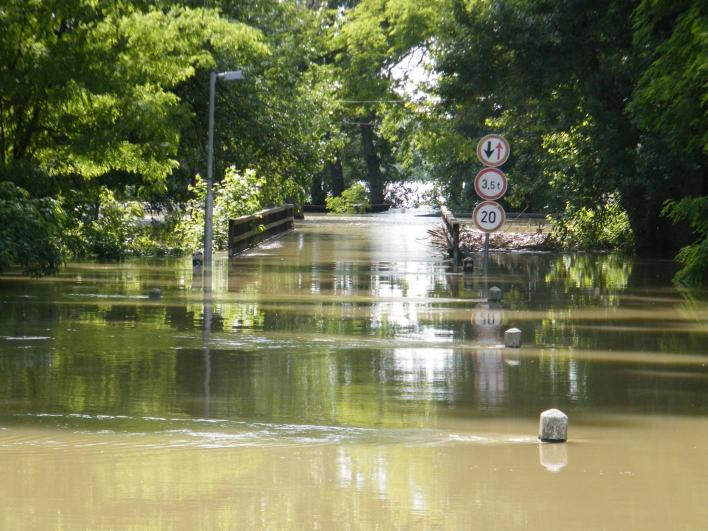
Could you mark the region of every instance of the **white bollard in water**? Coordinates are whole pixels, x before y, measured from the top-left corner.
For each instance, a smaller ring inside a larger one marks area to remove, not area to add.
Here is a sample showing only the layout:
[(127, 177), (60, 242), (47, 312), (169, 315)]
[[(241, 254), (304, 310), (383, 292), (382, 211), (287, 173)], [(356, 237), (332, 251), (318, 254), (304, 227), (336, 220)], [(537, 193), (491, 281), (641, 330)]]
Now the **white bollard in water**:
[(541, 413), (539, 425), (539, 439), (544, 442), (565, 442), (567, 439), (568, 416), (558, 409), (550, 409)]
[(495, 286), (488, 289), (488, 301), (491, 301), (496, 302), (501, 301), (502, 297), (502, 290), (498, 287)]
[(520, 329), (516, 328), (512, 328), (505, 331), (504, 336), (504, 341), (505, 347), (510, 348), (521, 348), (521, 337), (522, 333)]

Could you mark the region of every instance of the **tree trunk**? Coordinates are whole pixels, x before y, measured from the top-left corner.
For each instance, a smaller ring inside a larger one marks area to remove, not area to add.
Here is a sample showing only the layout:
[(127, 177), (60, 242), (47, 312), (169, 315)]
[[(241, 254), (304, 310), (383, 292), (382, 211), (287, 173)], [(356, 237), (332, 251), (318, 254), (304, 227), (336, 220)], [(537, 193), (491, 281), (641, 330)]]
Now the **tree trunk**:
[(367, 178), (370, 190), (370, 199), (372, 204), (382, 204), (384, 200), (384, 183), (380, 163), (380, 159), (376, 151), (374, 141), (374, 132), (370, 121), (360, 123), (360, 129), (364, 154), (367, 171)]
[(344, 190), (344, 177), (342, 161), (341, 160), (339, 150), (336, 150), (334, 161), (329, 161), (327, 164), (327, 168), (331, 181), (331, 191), (333, 196), (340, 196)]
[(311, 204), (316, 205), (325, 205), (325, 196), (326, 196), (323, 185), (323, 177), (322, 173), (316, 174), (312, 180), (311, 189), (310, 187)]

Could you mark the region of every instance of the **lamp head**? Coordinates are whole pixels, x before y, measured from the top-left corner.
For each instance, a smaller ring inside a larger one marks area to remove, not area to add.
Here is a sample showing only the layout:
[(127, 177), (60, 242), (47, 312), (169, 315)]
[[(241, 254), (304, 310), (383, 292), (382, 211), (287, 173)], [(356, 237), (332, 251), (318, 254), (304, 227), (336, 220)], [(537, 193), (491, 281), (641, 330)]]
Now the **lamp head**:
[(236, 71), (228, 71), (217, 74), (217, 77), (222, 80), (227, 81), (238, 80), (242, 80), (246, 78), (241, 70)]

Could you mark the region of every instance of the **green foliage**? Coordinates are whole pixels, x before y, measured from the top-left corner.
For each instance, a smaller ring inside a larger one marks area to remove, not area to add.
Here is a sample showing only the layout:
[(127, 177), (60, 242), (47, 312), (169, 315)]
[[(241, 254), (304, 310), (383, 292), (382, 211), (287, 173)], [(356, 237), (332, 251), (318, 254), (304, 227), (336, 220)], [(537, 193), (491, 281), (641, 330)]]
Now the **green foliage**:
[(675, 275), (675, 281), (687, 285), (708, 285), (708, 195), (696, 198), (687, 197), (679, 201), (668, 201), (661, 212), (676, 223), (681, 222), (688, 222), (697, 239), (696, 242), (681, 249), (676, 259), (684, 267)]
[[(71, 257), (82, 259), (95, 258), (103, 260), (115, 260), (133, 256), (158, 256), (168, 254), (181, 254), (183, 245), (176, 230), (180, 215), (173, 213), (169, 214), (159, 221), (147, 217), (144, 203), (128, 197), (121, 200), (107, 187), (100, 187), (96, 189), (70, 195), (63, 200), (68, 213), (62, 238)], [(87, 197), (92, 197), (91, 201), (86, 203)]]
[(336, 214), (359, 213), (364, 213), (371, 205), (368, 198), (368, 192), (363, 184), (359, 183), (355, 183), (344, 191), (340, 197), (326, 197), (326, 203), (327, 209), (332, 213)]
[(26, 191), (4, 180), (0, 185), (0, 274), (14, 264), (22, 267), (25, 274), (37, 276), (55, 273), (63, 261), (63, 247), (61, 241), (63, 214), (57, 201), (50, 199), (31, 199)]
[(692, 153), (708, 155), (708, 97), (705, 92), (708, 82), (708, 9), (705, 2), (682, 0), (643, 0), (633, 14), (636, 45), (649, 62), (648, 66), (640, 75), (629, 108), (640, 125), (663, 136), (674, 152), (682, 157), (691, 156)]
[(33, 160), (50, 175), (77, 174), (87, 179), (117, 172), (139, 175), (145, 188), (163, 189), (165, 178), (178, 166), (177, 155), (181, 131), (189, 126), (190, 110), (174, 91), (178, 86), (194, 76), (197, 70), (215, 67), (215, 55), (239, 59), (241, 63), (251, 62), (266, 52), (258, 32), (241, 24), (227, 22), (215, 10), (175, 7), (166, 11), (141, 11), (135, 3), (120, 2), (105, 10), (95, 2), (84, 1), (58, 2), (24, 1), (9, 0), (0, 12), (3, 31), (0, 36), (0, 110), (4, 135), (0, 137), (3, 164), (24, 159)]
[(552, 227), (552, 237), (557, 241), (562, 242), (566, 249), (599, 250), (607, 250), (612, 249), (624, 251), (631, 251), (633, 243), (632, 232), (628, 217), (626, 213), (615, 198), (611, 196), (599, 201), (596, 207), (576, 207), (571, 202), (566, 203), (564, 211), (560, 214), (548, 217)]
[[(213, 225), (213, 244), (215, 249), (222, 250), (226, 249), (228, 242), (228, 219), (254, 213), (262, 209), (267, 204), (283, 203), (285, 199), (283, 192), (265, 187), (266, 179), (257, 176), (255, 170), (248, 170), (239, 174), (234, 168), (229, 168), (223, 181), (214, 185), (213, 192), (214, 196)], [(181, 241), (181, 246), (186, 250), (194, 250), (202, 247), (204, 239), (204, 214), (206, 194), (206, 182), (197, 175), (196, 184), (190, 188), (193, 194), (193, 198), (190, 202), (182, 218), (177, 225), (176, 231)]]
[(89, 208), (81, 208), (75, 209), (69, 221), (65, 237), (70, 252), (74, 257), (81, 258), (120, 259), (133, 253), (133, 245), (139, 237), (145, 212), (141, 205), (133, 201), (124, 203), (117, 200), (113, 192), (102, 186), (97, 192), (94, 204)]

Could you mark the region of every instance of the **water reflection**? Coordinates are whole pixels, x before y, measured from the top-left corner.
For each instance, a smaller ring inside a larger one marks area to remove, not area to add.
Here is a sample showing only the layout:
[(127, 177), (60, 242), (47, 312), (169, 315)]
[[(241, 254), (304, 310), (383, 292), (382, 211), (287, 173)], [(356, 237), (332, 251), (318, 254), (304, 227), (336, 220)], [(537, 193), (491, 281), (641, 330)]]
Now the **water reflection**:
[[(189, 260), (139, 261), (113, 265), (74, 264), (56, 278), (38, 280), (5, 278), (0, 280), (3, 315), (0, 327), (0, 399), (24, 404), (19, 411), (163, 414), (208, 417), (279, 419), (290, 422), (321, 421), (359, 425), (430, 425), (458, 415), (524, 415), (552, 405), (576, 408), (705, 414), (708, 408), (705, 391), (708, 308), (700, 298), (687, 298), (662, 282), (670, 277), (667, 263), (629, 262), (614, 256), (491, 255), (490, 280), (446, 266), (420, 234), (424, 234), (425, 221), (393, 221), (379, 237), (377, 225), (362, 221), (306, 224), (277, 244), (231, 261), (217, 258), (208, 298), (202, 274), (195, 273)], [(526, 342), (521, 352), (501, 348), (503, 329), (521, 327)], [(503, 302), (494, 306), (481, 297), (490, 283), (503, 288)], [(151, 301), (146, 292), (159, 285), (163, 298)], [(0, 411), (5, 416), (15, 413), (15, 407)]]
[[(492, 255), (489, 279), (447, 265), (423, 237), (429, 221), (403, 216), (307, 222), (277, 243), (230, 261), (218, 256), (211, 281), (193, 269), (189, 259), (142, 260), (118, 264), (70, 264), (59, 276), (43, 279), (0, 277), (0, 471), (17, 489), (0, 482), (0, 503), (15, 509), (23, 505), (46, 516), (35, 527), (62, 527), (48, 515), (78, 514), (68, 527), (101, 527), (101, 517), (85, 508), (90, 483), (107, 496), (96, 505), (104, 509), (117, 499), (116, 515), (135, 505), (166, 507), (165, 519), (146, 510), (144, 519), (112, 520), (104, 527), (161, 527), (167, 522), (193, 522), (195, 527), (222, 527), (238, 517), (246, 527), (287, 528), (294, 510), (305, 527), (332, 528), (342, 514), (368, 527), (493, 527), (504, 521), (510, 529), (541, 522), (542, 509), (525, 494), (542, 489), (552, 501), (560, 489), (593, 490), (596, 504), (610, 502), (608, 492), (623, 492), (633, 464), (643, 477), (675, 477), (704, 498), (697, 464), (705, 453), (705, 418), (708, 413), (708, 307), (704, 294), (679, 293), (669, 284), (673, 266), (664, 262), (631, 262), (614, 256)], [(573, 445), (537, 445), (534, 428), (539, 411), (558, 406), (571, 415)], [(51, 483), (54, 477), (76, 477), (73, 496), (41, 506), (35, 486)], [(503, 349), (503, 332), (514, 325), (524, 331), (523, 349)], [(579, 503), (568, 509), (566, 522), (600, 522)], [(640, 494), (647, 499), (671, 499), (675, 507), (690, 499), (664, 489)], [(0, 528), (17, 528), (22, 510), (0, 511)], [(499, 285), (505, 294), (501, 305), (486, 302), (487, 286)], [(187, 503), (178, 487), (184, 469), (194, 478)], [(150, 288), (161, 288), (161, 299), (148, 298)], [(134, 490), (139, 483), (148, 486), (139, 500)], [(655, 514), (648, 527), (668, 521)], [(291, 517), (279, 509), (287, 499)], [(324, 514), (314, 500), (326, 499)], [(612, 447), (598, 456), (600, 443)], [(704, 516), (693, 506), (694, 521)], [(81, 463), (77, 474), (67, 463)]]
[(541, 465), (550, 472), (557, 473), (559, 472), (568, 465), (568, 444), (562, 443), (539, 443), (539, 460)]

